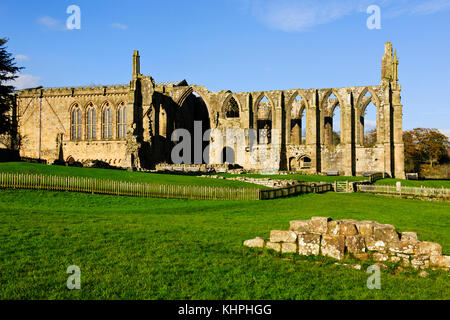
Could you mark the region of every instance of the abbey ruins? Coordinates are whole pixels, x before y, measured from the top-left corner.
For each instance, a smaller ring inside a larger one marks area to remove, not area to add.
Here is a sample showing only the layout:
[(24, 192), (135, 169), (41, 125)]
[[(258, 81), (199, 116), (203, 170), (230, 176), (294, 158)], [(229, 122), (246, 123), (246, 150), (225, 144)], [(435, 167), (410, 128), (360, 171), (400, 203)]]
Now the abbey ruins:
[[(229, 163), (235, 163), (249, 170), (269, 169), (298, 171), (308, 173), (324, 173), (333, 171), (345, 175), (358, 175), (369, 172), (382, 172), (394, 177), (404, 177), (404, 147), (402, 139), (402, 120), (401, 87), (398, 81), (398, 59), (390, 43), (386, 43), (381, 70), (381, 84), (371, 86), (318, 89), (297, 89), (234, 93), (230, 91), (211, 92), (203, 86), (189, 84), (185, 81), (174, 83), (156, 83), (153, 78), (140, 74), (140, 56), (136, 50), (133, 55), (132, 79), (129, 84), (116, 86), (26, 89), (18, 92), (16, 112), (22, 144), (20, 150), (21, 156), (44, 159), (51, 162), (57, 159), (68, 161), (102, 160), (119, 167), (137, 169), (151, 169), (160, 163), (173, 163), (172, 150), (177, 144), (172, 135), (176, 129), (185, 129), (194, 136), (206, 141), (200, 142), (200, 147), (206, 153), (206, 157), (191, 157), (193, 163), (221, 164), (225, 161)], [(365, 145), (364, 130), (366, 109), (371, 103), (376, 109), (376, 140), (371, 146)], [(231, 137), (226, 133), (231, 129), (239, 129), (245, 132), (256, 131), (255, 144), (248, 133), (241, 139)], [(339, 140), (335, 139), (337, 124), (333, 124), (333, 114), (340, 112)], [(274, 157), (261, 156), (261, 149), (268, 150)], [(200, 133), (196, 127), (195, 123), (201, 123)]]

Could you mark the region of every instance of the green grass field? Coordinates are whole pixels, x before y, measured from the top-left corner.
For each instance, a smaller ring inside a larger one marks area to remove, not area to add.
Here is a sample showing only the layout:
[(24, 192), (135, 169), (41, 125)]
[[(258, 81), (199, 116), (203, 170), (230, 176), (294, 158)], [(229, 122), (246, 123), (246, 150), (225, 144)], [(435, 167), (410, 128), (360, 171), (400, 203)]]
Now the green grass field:
[(346, 181), (362, 181), (369, 179), (364, 177), (340, 176), (330, 176), (308, 175), (295, 174), (283, 175), (271, 175), (249, 174), (236, 175), (228, 174), (219, 174), (220, 176), (231, 177), (235, 177), (240, 176), (254, 178), (265, 178), (285, 180), (295, 180), (303, 182), (323, 182)]
[(21, 162), (10, 162), (6, 163), (0, 163), (0, 172), (19, 173), (39, 174), (63, 176), (72, 176), (93, 178), (109, 180), (126, 181), (170, 185), (185, 185), (206, 186), (217, 187), (240, 188), (265, 188), (265, 187), (244, 182), (202, 178), (194, 176), (161, 174), (138, 172), (133, 172), (121, 170), (100, 169), (71, 167), (36, 164)]
[(416, 181), (412, 180), (390, 179), (381, 179), (383, 180), (379, 180), (374, 184), (381, 185), (391, 185), (395, 186), (398, 181), (402, 182), (402, 186), (419, 187), (424, 186), (422, 187), (433, 188), (450, 188), (450, 180), (430, 180)]
[[(105, 196), (60, 192), (17, 190), (0, 190), (0, 299), (446, 299), (450, 299), (450, 284), (448, 274), (442, 271), (430, 271), (430, 277), (420, 278), (415, 270), (395, 275), (391, 269), (382, 271), (381, 290), (368, 290), (366, 284), (369, 273), (334, 265), (335, 260), (323, 258), (299, 258), (284, 260), (275, 253), (243, 247), (242, 241), (259, 236), (268, 237), (270, 230), (288, 228), (290, 220), (324, 216), (335, 218), (369, 219), (395, 225), (399, 231), (417, 231), (420, 239), (441, 243), (445, 253), (450, 255), (450, 204), (391, 198), (365, 194), (310, 194), (292, 198), (269, 201), (193, 201)], [(66, 287), (66, 268), (74, 264), (81, 268), (81, 290), (69, 291)]]

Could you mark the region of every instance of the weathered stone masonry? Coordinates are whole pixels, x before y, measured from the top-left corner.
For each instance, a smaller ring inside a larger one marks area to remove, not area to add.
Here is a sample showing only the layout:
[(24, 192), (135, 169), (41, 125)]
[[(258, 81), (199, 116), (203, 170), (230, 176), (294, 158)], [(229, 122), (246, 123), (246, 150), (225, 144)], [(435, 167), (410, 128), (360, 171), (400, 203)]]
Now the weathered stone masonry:
[[(232, 128), (277, 131), (281, 134), (258, 138), (259, 144), (250, 149), (248, 137), (243, 141), (231, 140), (219, 146), (217, 136), (212, 136), (202, 146), (210, 145), (208, 163), (219, 164), (224, 162), (224, 152), (231, 154), (232, 161), (248, 169), (294, 170), (315, 173), (334, 171), (347, 175), (354, 175), (369, 172), (384, 172), (391, 176), (404, 177), (404, 148), (402, 138), (402, 108), (398, 78), (398, 60), (392, 49), (392, 45), (387, 42), (382, 63), (382, 77), (380, 85), (370, 86), (321, 89), (298, 89), (234, 93), (230, 91), (210, 92), (204, 86), (190, 85), (185, 81), (174, 83), (156, 83), (151, 76), (145, 76), (140, 73), (139, 53), (134, 51), (132, 79), (128, 85), (93, 87), (33, 89), (23, 90), (18, 93), (18, 115), (19, 131), (22, 139), (21, 156), (54, 160), (102, 160), (114, 165), (129, 168), (152, 168), (159, 163), (171, 163), (171, 151), (174, 145), (170, 138), (175, 129), (183, 128), (194, 134), (194, 121), (201, 121), (203, 126), (201, 135), (209, 129), (214, 129), (225, 137), (225, 130)], [(372, 102), (377, 110), (377, 138), (375, 146), (368, 148), (364, 146), (364, 118), (366, 107)], [(332, 142), (332, 118), (336, 107), (340, 107), (341, 122), (340, 143), (334, 146)], [(279, 156), (269, 160), (258, 156), (258, 150), (264, 146)], [(201, 163), (203, 159), (192, 159), (196, 163)]]
[(423, 241), (419, 241), (416, 232), (406, 232), (398, 233), (394, 226), (371, 221), (359, 221), (351, 219), (333, 220), (327, 217), (313, 217), (309, 220), (295, 220), (290, 222), (290, 227), (288, 231), (274, 230), (270, 232), (270, 239), (266, 240), (260, 237), (245, 241), (244, 245), (249, 247), (266, 248), (283, 253), (294, 253), (304, 256), (315, 256), (322, 255), (341, 260), (350, 255), (361, 260), (367, 260), (371, 259), (381, 262), (397, 262), (404, 266), (409, 266), (422, 269), (432, 267), (446, 269), (450, 269), (450, 256), (442, 255), (442, 248), (440, 244)]

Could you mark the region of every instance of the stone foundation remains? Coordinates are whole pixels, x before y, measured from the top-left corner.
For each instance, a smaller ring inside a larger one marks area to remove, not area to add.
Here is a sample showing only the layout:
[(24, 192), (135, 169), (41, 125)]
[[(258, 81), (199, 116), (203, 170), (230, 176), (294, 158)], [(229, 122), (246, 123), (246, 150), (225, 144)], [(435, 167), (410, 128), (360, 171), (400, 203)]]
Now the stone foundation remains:
[(246, 247), (266, 248), (283, 253), (294, 253), (304, 256), (315, 256), (322, 255), (341, 260), (347, 257), (351, 257), (361, 260), (372, 260), (380, 262), (399, 262), (403, 267), (411, 266), (416, 269), (435, 268), (441, 268), (446, 270), (450, 269), (450, 256), (442, 255), (442, 248), (440, 244), (418, 240), (417, 234), (413, 232), (406, 232), (398, 233), (394, 226), (371, 221), (359, 221), (351, 219), (336, 220), (326, 217), (312, 217), (311, 220), (295, 220), (290, 222), (290, 227), (288, 231), (276, 230), (271, 231), (269, 241), (259, 237), (243, 242)]

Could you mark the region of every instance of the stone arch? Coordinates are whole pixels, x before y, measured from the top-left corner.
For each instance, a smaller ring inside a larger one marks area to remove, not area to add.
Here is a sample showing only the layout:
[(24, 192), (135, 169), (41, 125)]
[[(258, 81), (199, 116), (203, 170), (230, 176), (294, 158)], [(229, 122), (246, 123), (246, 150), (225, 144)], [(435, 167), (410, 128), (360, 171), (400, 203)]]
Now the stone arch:
[[(307, 114), (307, 110), (309, 105), (305, 95), (301, 90), (295, 90), (290, 97), (286, 106), (286, 132), (287, 142), (297, 145), (302, 144), (305, 142), (304, 138), (306, 138), (306, 131), (304, 136), (302, 131), (306, 129), (307, 121), (306, 122)], [(292, 113), (294, 107), (294, 103), (296, 100), (298, 96), (302, 102), (302, 106), (300, 107), (299, 114), (300, 118), (294, 117)]]
[[(224, 118), (240, 118), (240, 117), (242, 114), (242, 108), (239, 99), (232, 93), (230, 93), (225, 99), (222, 105), (221, 111)], [(227, 111), (228, 103), (231, 103), (229, 102), (233, 100), (234, 100), (236, 104), (237, 108), (237, 116), (233, 117), (227, 117)]]
[[(321, 130), (323, 130), (323, 134), (320, 134), (320, 138), (325, 145), (335, 145), (339, 144), (342, 136), (343, 125), (343, 99), (336, 90), (332, 89), (328, 89), (324, 95), (321, 101), (320, 105), (321, 119)], [(337, 127), (334, 123), (337, 119), (336, 110), (339, 106), (339, 114), (340, 130), (339, 137), (335, 136), (337, 133), (333, 130)], [(330, 98), (333, 94), (337, 99), (330, 104)]]
[(85, 125), (85, 135), (87, 139), (96, 139), (97, 137), (97, 129), (98, 113), (98, 109), (96, 105), (93, 101), (90, 101), (84, 105), (84, 118), (83, 122)]
[[(260, 92), (257, 97), (254, 101), (253, 106), (253, 128), (256, 128), (257, 132), (257, 143), (264, 142), (271, 143), (271, 133), (275, 115), (275, 105), (271, 97), (265, 92)], [(264, 118), (260, 118), (260, 104), (265, 97), (268, 101), (269, 107), (269, 114)]]
[(100, 108), (101, 126), (101, 138), (104, 139), (113, 139), (114, 135), (114, 129), (115, 125), (114, 124), (116, 121), (116, 108), (114, 104), (113, 105), (109, 100), (103, 102)]
[(375, 144), (379, 143), (382, 136), (383, 131), (383, 127), (381, 119), (381, 106), (380, 99), (374, 90), (370, 87), (365, 87), (359, 96), (357, 100), (356, 109), (355, 125), (356, 129), (356, 144), (361, 146), (365, 146), (365, 117), (367, 108), (371, 103), (375, 106), (376, 112), (376, 131)]
[[(192, 150), (191, 154), (192, 156), (191, 163), (200, 164), (209, 162), (209, 160), (203, 158), (203, 152), (210, 143), (210, 133), (208, 137), (205, 136), (210, 132), (211, 124), (211, 116), (208, 104), (203, 93), (195, 88), (189, 87), (183, 94), (181, 99), (178, 100), (179, 106), (176, 111), (175, 120), (175, 129), (185, 129), (190, 132), (192, 139)], [(194, 139), (198, 139), (202, 139), (202, 154), (197, 154), (195, 147), (198, 142), (194, 142)], [(196, 123), (201, 121), (202, 125), (201, 132), (201, 138), (196, 135), (195, 127)]]
[(310, 169), (312, 164), (312, 159), (309, 155), (305, 154), (304, 154), (297, 157), (293, 157), (289, 158), (289, 170), (292, 171), (298, 171), (304, 169)]
[(117, 138), (120, 139), (124, 139), (126, 138), (127, 130), (127, 105), (125, 101), (121, 101), (116, 105), (116, 109), (115, 112), (117, 121), (116, 122), (117, 134)]
[(70, 115), (70, 136), (71, 140), (81, 140), (83, 137), (83, 129), (84, 115), (83, 108), (81, 104), (77, 102), (73, 102), (75, 103), (72, 103), (69, 109)]

